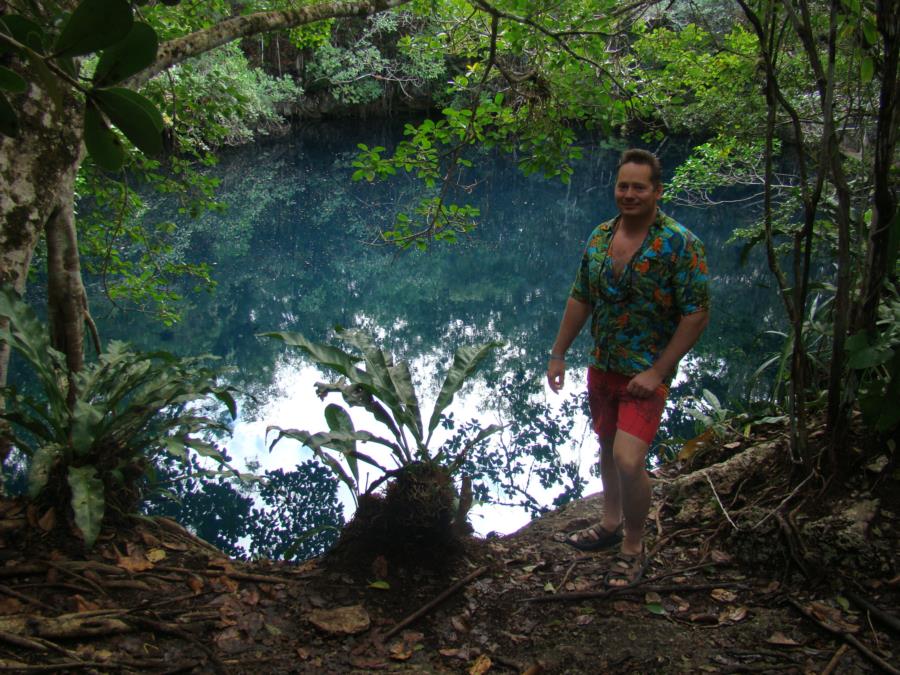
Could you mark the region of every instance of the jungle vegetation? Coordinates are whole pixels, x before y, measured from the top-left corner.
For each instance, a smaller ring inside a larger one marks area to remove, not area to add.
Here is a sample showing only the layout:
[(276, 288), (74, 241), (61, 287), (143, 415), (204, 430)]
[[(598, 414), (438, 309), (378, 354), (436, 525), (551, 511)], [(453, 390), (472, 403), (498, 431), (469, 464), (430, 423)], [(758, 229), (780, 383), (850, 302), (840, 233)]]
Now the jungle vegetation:
[[(41, 459), (31, 480), (32, 497), (72, 506), (82, 533), (95, 533), (106, 502), (130, 509), (132, 484), (150, 464), (140, 457), (161, 451), (189, 460), (191, 452), (206, 451), (227, 471), (227, 457), (194, 434), (224, 424), (217, 416), (198, 415), (185, 401), (208, 396), (228, 406), (229, 393), (218, 388), (205, 366), (133, 354), (94, 335), (82, 270), (103, 276), (110, 299), (177, 321), (179, 300), (167, 280), (185, 273), (208, 285), (209, 271), (173, 256), (173, 224), (138, 227), (132, 217), (146, 207), (135, 185), (178, 195), (187, 214), (218, 208), (214, 183), (197, 169), (214, 162), (217, 149), (278, 130), (291, 115), (385, 113), (404, 107), (426, 112), (394, 148), (360, 146), (351, 180), (381, 181), (403, 173), (421, 180), (421, 201), (380, 233), (378, 243), (403, 249), (455, 242), (477, 225), (478, 212), (466, 199), (472, 157), (488, 148), (513, 155), (522, 171), (569, 181), (582, 130), (602, 135), (640, 134), (649, 147), (688, 133), (697, 146), (676, 174), (669, 193), (698, 207), (722, 199), (762, 198), (759, 223), (733, 236), (764, 249), (790, 325), (782, 356), (773, 362), (780, 384), (772, 401), (792, 419), (791, 456), (799, 472), (837, 475), (852, 458), (843, 448), (852, 411), (859, 409), (872, 433), (890, 435), (900, 423), (900, 304), (896, 275), (900, 228), (897, 205), (898, 61), (900, 54), (900, 4), (891, 0), (737, 0), (733, 3), (698, 1), (375, 0), (352, 2), (255, 1), (194, 3), (112, 0), (0, 3), (0, 209), (0, 281), (5, 287), (0, 364), (9, 428), (1, 457), (15, 444)], [(34, 361), (55, 401), (52, 420), (6, 379), (10, 348)], [(112, 409), (149, 396), (150, 417), (137, 419), (151, 448), (124, 447), (108, 417)], [(15, 303), (32, 277), (45, 286), (49, 324), (43, 339), (34, 319)], [(828, 451), (820, 453), (808, 442), (809, 418), (819, 408), (827, 415)], [(183, 391), (150, 396), (148, 373), (162, 377), (167, 368), (178, 370)], [(812, 258), (822, 255), (832, 262), (835, 274), (824, 283), (812, 280)], [(100, 357), (88, 356), (88, 335)]]

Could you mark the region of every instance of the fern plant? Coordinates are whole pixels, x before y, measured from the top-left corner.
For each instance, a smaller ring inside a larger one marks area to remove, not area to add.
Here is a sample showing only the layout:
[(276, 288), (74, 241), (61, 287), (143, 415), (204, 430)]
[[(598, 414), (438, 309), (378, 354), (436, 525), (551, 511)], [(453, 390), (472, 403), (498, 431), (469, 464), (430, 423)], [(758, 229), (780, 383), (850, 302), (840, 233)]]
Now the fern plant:
[[(355, 354), (334, 346), (312, 342), (299, 333), (275, 332), (263, 334), (298, 348), (318, 364), (342, 376), (336, 382), (316, 384), (318, 396), (323, 399), (329, 394), (338, 392), (349, 407), (363, 408), (388, 430), (389, 437), (364, 430), (356, 430), (348, 410), (333, 402), (326, 407), (325, 416), (329, 431), (314, 432), (270, 426), (267, 432), (278, 431), (269, 449), (285, 438), (294, 439), (309, 447), (350, 489), (356, 500), (360, 494), (360, 462), (380, 471), (381, 477), (369, 486), (366, 493), (370, 493), (388, 478), (423, 465), (440, 469), (451, 476), (458, 471), (472, 448), (503, 427), (492, 424), (481, 429), (451, 455), (446, 443), (432, 449), (434, 432), (441, 423), (442, 413), (452, 402), (456, 394), (487, 355), (501, 343), (492, 342), (478, 346), (464, 346), (457, 349), (426, 426), (407, 362), (395, 362), (390, 354), (376, 346), (373, 339), (360, 331), (337, 329), (338, 337), (362, 355)], [(376, 444), (388, 449), (397, 469), (391, 469), (356, 447), (359, 442)]]
[(51, 346), (47, 329), (24, 302), (8, 289), (0, 289), (0, 316), (9, 319), (9, 327), (0, 331), (0, 339), (28, 362), (39, 386), (34, 393), (10, 385), (0, 389), (6, 407), (0, 413), (11, 443), (29, 458), (28, 494), (31, 499), (47, 502), (65, 511), (68, 506), (88, 548), (92, 547), (108, 509), (127, 511), (136, 508), (139, 483), (152, 469), (151, 457), (164, 451), (185, 461), (190, 450), (216, 461), (220, 468), (227, 467), (225, 456), (207, 437), (212, 431), (228, 431), (227, 425), (204, 411), (204, 405), (215, 399), (226, 406), (232, 420), (237, 414), (231, 386), (219, 384), (216, 371), (204, 364), (208, 357), (179, 358), (165, 352), (137, 353), (121, 342), (112, 342), (97, 360), (76, 373), (67, 373), (64, 355)]

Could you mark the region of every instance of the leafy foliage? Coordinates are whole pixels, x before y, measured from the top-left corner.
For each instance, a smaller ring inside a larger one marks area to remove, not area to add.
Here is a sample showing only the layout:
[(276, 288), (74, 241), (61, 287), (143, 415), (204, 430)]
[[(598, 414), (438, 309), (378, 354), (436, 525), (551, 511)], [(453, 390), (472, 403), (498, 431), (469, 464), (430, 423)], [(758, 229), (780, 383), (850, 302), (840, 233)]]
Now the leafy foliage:
[[(348, 410), (336, 404), (329, 404), (325, 415), (330, 431), (313, 433), (295, 429), (269, 428), (278, 432), (270, 448), (286, 437), (296, 440), (309, 447), (357, 496), (361, 493), (359, 462), (377, 469), (383, 476), (367, 488), (369, 493), (392, 473), (380, 461), (356, 448), (359, 442), (371, 443), (388, 449), (393, 460), (401, 468), (416, 464), (447, 466), (451, 475), (459, 468), (471, 449), (501, 428), (492, 424), (482, 429), (451, 457), (445, 445), (433, 451), (430, 447), (433, 434), (440, 424), (442, 413), (452, 402), (455, 395), (497, 343), (457, 348), (426, 427), (423, 420), (409, 368), (405, 362), (395, 362), (390, 354), (377, 347), (373, 339), (359, 330), (338, 330), (338, 337), (362, 355), (357, 355), (334, 346), (312, 342), (298, 333), (268, 333), (264, 335), (297, 347), (318, 364), (343, 376), (337, 382), (316, 384), (319, 396), (323, 398), (330, 393), (339, 393), (347, 405), (364, 409), (389, 431), (390, 438), (355, 429)], [(365, 369), (356, 366), (361, 360)]]
[(233, 418), (237, 411), (230, 387), (218, 384), (215, 372), (205, 365), (202, 357), (180, 360), (165, 353), (137, 354), (122, 343), (114, 342), (92, 363), (78, 373), (66, 373), (64, 356), (50, 346), (46, 328), (11, 290), (0, 291), (0, 315), (9, 319), (9, 327), (0, 333), (0, 339), (26, 359), (36, 377), (39, 393), (33, 394), (8, 386), (1, 391), (8, 407), (0, 415), (9, 425), (10, 441), (31, 459), (27, 488), (32, 499), (45, 497), (59, 504), (68, 493), (74, 518), (88, 547), (92, 546), (107, 511), (128, 511), (136, 507), (139, 481), (150, 465), (149, 459), (162, 452), (186, 460), (191, 451), (226, 466), (224, 456), (208, 437), (210, 432), (227, 432), (227, 426), (200, 407), (214, 399), (225, 405)]

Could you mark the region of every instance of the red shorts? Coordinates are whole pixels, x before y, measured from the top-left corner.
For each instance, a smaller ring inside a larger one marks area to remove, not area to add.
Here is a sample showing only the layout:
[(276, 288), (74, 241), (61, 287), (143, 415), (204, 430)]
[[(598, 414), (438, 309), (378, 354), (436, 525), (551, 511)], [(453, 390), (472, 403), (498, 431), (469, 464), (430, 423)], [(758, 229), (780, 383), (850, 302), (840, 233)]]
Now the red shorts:
[(627, 392), (626, 388), (632, 376), (602, 371), (594, 367), (588, 367), (588, 398), (594, 429), (601, 440), (613, 439), (617, 430), (621, 430), (651, 444), (658, 430), (668, 391), (666, 384), (660, 384), (656, 391), (648, 398), (637, 398)]

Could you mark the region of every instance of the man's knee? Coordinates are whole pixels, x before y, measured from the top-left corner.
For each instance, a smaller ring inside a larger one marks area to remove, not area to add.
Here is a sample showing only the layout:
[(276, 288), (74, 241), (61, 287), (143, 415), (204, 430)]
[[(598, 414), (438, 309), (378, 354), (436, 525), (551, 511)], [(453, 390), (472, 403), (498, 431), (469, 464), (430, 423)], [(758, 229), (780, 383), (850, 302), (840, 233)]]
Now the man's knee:
[(617, 435), (613, 450), (613, 455), (619, 474), (626, 478), (636, 478), (646, 471), (646, 460), (649, 444), (629, 434), (621, 432)]

